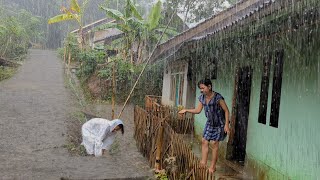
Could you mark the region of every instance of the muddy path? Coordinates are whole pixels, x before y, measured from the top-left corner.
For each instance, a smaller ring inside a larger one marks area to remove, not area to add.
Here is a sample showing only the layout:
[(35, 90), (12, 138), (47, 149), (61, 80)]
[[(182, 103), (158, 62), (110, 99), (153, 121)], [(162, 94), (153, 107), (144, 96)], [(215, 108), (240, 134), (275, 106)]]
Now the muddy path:
[[(98, 158), (90, 156), (81, 156), (71, 155), (65, 147), (67, 140), (67, 126), (70, 121), (70, 114), (77, 110), (77, 100), (73, 97), (71, 92), (65, 85), (62, 65), (55, 52), (44, 50), (31, 50), (29, 55), (23, 66), (20, 67), (18, 73), (13, 77), (0, 83), (0, 163), (0, 179), (58, 179), (62, 178), (79, 179), (114, 179), (144, 177), (152, 175), (145, 158), (138, 152), (133, 137), (133, 110), (132, 106), (126, 108), (122, 119), (125, 121), (125, 136), (117, 135), (117, 151), (111, 154)], [(111, 108), (107, 106), (103, 106), (104, 116), (111, 115)]]

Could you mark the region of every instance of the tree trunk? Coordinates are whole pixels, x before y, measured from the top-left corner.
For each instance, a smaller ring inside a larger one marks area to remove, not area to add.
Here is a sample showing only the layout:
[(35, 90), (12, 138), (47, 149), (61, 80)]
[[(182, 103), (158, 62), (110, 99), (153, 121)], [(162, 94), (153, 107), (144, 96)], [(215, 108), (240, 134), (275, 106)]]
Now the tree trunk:
[(80, 24), (79, 30), (79, 34), (78, 35), (80, 38), (80, 47), (81, 51), (84, 49), (85, 45), (84, 37), (83, 30), (82, 26)]
[(134, 52), (131, 46), (130, 54), (131, 64), (134, 64)]
[(138, 53), (137, 62), (139, 63), (143, 62), (142, 61), (141, 57), (142, 53), (143, 41), (140, 42), (139, 40), (138, 44), (138, 48), (136, 49), (138, 49)]

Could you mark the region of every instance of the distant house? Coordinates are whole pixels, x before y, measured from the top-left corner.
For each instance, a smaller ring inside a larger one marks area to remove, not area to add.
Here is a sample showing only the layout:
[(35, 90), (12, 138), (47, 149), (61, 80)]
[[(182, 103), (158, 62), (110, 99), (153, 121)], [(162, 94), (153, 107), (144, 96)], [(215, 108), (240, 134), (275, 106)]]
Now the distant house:
[[(221, 148), (229, 163), (243, 164), (245, 169), (253, 169), (260, 179), (317, 179), (320, 175), (320, 142), (318, 138), (320, 134), (320, 50), (320, 31), (319, 27), (320, 17), (320, 0), (300, 0), (296, 1), (286, 0), (267, 1), (263, 0), (249, 0), (243, 1), (213, 17), (158, 46), (153, 57), (153, 61), (165, 59), (162, 99), (163, 105), (182, 105), (186, 107), (195, 107), (198, 103), (197, 97), (201, 94), (196, 86), (197, 81), (203, 78), (212, 78), (214, 90), (223, 95), (231, 113), (232, 131), (231, 135), (226, 142), (221, 144)], [(196, 134), (201, 135), (206, 119), (203, 113), (195, 116), (195, 126)]]
[[(123, 32), (115, 28), (111, 28), (103, 30), (97, 30), (96, 28), (101, 25), (103, 24), (115, 22), (115, 20), (112, 20), (108, 18), (104, 18), (87, 25), (83, 27), (83, 31), (85, 42), (92, 48), (100, 44), (104, 45), (107, 44), (111, 44), (111, 42), (115, 39), (120, 38), (122, 35), (123, 37)], [(79, 29), (75, 30), (70, 33), (78, 33), (79, 31)]]

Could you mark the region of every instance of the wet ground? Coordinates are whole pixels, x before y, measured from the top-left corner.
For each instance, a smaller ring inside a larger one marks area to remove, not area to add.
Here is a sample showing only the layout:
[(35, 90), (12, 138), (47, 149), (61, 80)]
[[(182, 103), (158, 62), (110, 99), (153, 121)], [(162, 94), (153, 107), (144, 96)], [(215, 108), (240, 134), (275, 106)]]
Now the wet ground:
[[(249, 180), (258, 179), (254, 177), (253, 177), (251, 173), (243, 171), (243, 166), (240, 165), (233, 162), (231, 162), (219, 157), (218, 161), (216, 165), (215, 179), (220, 180)], [(201, 159), (201, 142), (191, 135), (184, 135), (184, 138), (186, 143), (190, 143), (192, 148), (193, 153), (200, 159)], [(212, 152), (210, 148), (208, 155), (208, 158), (207, 165), (210, 166), (212, 156)]]
[[(70, 121), (69, 117), (73, 112), (77, 111), (77, 100), (71, 95), (71, 91), (65, 87), (63, 76), (63, 68), (55, 52), (42, 50), (31, 50), (28, 58), (15, 76), (11, 79), (0, 82), (0, 174), (0, 179), (58, 179), (62, 178), (69, 179), (115, 179), (128, 178), (145, 179), (152, 174), (146, 160), (138, 151), (132, 138), (133, 130), (133, 106), (126, 108), (122, 117), (125, 122), (125, 136), (118, 135), (115, 147), (111, 154), (98, 158), (90, 156), (81, 156), (71, 155), (64, 146), (67, 144), (67, 126)], [(111, 116), (111, 107), (103, 105), (102, 109), (92, 108), (102, 113), (103, 117)]]

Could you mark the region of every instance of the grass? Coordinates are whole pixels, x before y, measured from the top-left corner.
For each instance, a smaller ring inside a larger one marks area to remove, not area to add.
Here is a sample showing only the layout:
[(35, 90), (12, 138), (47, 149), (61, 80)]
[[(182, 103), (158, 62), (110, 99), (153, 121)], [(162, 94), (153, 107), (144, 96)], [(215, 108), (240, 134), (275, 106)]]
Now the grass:
[(0, 81), (7, 79), (11, 77), (16, 73), (17, 69), (17, 68), (2, 66), (0, 66)]

